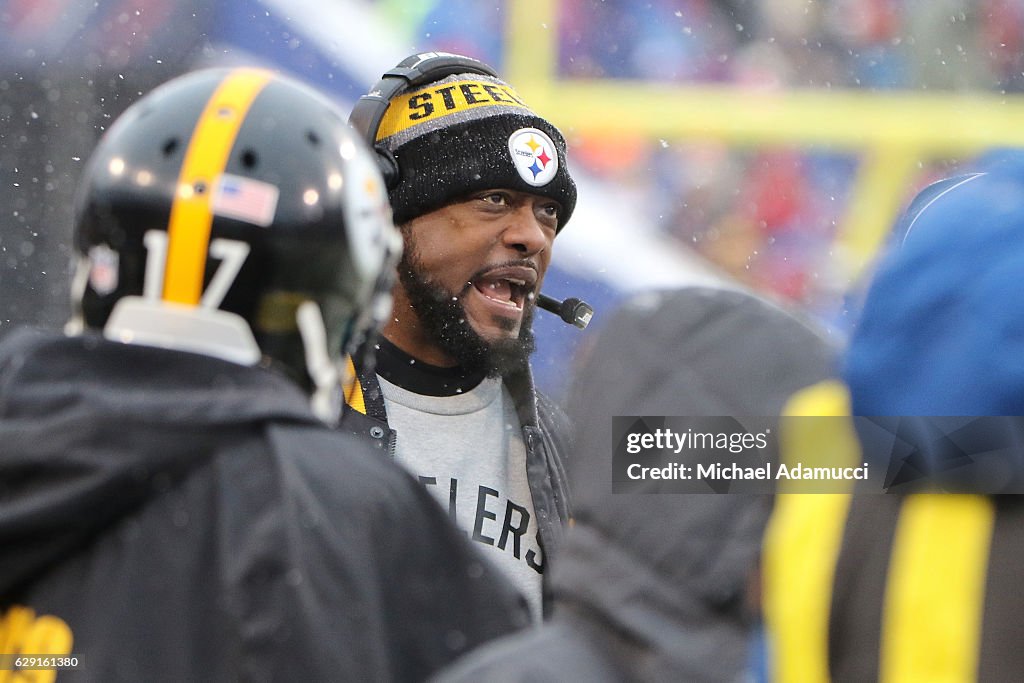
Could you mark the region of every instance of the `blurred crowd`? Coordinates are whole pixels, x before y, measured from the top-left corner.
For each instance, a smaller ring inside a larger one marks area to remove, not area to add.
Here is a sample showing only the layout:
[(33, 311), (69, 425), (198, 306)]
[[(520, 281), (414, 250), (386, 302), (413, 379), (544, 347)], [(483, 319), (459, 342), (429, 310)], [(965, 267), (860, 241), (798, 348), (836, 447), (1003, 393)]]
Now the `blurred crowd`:
[[(831, 88), (881, 90), (1024, 92), (1024, 0), (652, 0), (641, 3), (618, 0), (558, 0), (560, 77), (652, 80), (680, 84), (731, 84), (755, 89)], [(845, 329), (843, 293), (851, 283), (838, 281), (830, 260), (837, 229), (845, 214), (859, 160), (857, 155), (821, 149), (737, 148), (716, 142), (633, 139), (577, 139), (573, 141), (575, 164), (628, 190), (648, 222), (754, 289), (806, 310), (827, 324)], [(505, 3), (419, 1), (412, 4), (379, 0), (378, 4), (404, 22), (409, 38), (446, 50), (474, 55), (500, 65), (504, 47)], [(957, 171), (962, 159), (923, 160), (921, 172), (904, 194), (904, 201), (934, 179)]]

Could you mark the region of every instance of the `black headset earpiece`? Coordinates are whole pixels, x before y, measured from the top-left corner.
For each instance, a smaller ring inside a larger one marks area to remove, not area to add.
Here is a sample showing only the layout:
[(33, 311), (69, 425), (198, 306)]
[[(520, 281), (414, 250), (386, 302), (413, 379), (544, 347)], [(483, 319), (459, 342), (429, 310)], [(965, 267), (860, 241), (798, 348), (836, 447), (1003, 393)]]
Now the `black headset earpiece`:
[(376, 143), (377, 133), (391, 100), (401, 91), (440, 80), (450, 75), (461, 73), (472, 73), (497, 77), (496, 71), (485, 63), (469, 57), (441, 52), (426, 52), (409, 56), (392, 69), (384, 73), (380, 81), (365, 95), (359, 98), (349, 117), (349, 123), (377, 153), (378, 163), (388, 188), (392, 189), (399, 180), (399, 171), (396, 159), (389, 151)]

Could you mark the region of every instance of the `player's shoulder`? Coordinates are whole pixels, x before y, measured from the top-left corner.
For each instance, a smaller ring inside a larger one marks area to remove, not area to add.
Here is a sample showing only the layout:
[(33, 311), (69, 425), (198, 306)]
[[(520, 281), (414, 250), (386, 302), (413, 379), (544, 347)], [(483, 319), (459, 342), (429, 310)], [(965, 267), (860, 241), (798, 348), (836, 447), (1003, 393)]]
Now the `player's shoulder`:
[(376, 447), (370, 440), (341, 429), (318, 425), (280, 425), (270, 430), (268, 436), (271, 446), (272, 466), (278, 474), (282, 492), (290, 497), (311, 495), (333, 505), (347, 508), (370, 507), (377, 509), (390, 506), (400, 515), (402, 509), (420, 506), (419, 483), (389, 456), (383, 448)]

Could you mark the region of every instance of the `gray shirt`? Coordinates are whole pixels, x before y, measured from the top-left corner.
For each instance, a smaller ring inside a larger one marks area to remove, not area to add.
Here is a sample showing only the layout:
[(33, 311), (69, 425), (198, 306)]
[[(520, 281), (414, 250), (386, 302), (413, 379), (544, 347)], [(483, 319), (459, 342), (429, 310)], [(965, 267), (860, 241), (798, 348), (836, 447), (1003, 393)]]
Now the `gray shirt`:
[(487, 378), (471, 391), (450, 396), (427, 396), (406, 390), (380, 377), (380, 384), (390, 425), (396, 433), (395, 458), (421, 480), (448, 511), (453, 520), (513, 582), (527, 598), (536, 618), (541, 615), (541, 580), (544, 558), (538, 542), (533, 503), (527, 479), (521, 426), (510, 394), (498, 378)]

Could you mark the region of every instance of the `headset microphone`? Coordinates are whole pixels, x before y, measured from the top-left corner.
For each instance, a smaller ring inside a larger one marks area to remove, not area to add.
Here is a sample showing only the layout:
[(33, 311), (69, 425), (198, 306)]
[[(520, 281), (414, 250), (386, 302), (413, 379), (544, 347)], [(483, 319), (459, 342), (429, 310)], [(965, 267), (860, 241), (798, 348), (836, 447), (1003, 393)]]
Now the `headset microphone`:
[(594, 312), (593, 307), (577, 298), (567, 298), (563, 302), (541, 293), (537, 297), (537, 305), (541, 308), (557, 315), (565, 322), (573, 325), (582, 330), (586, 328), (592, 319)]

